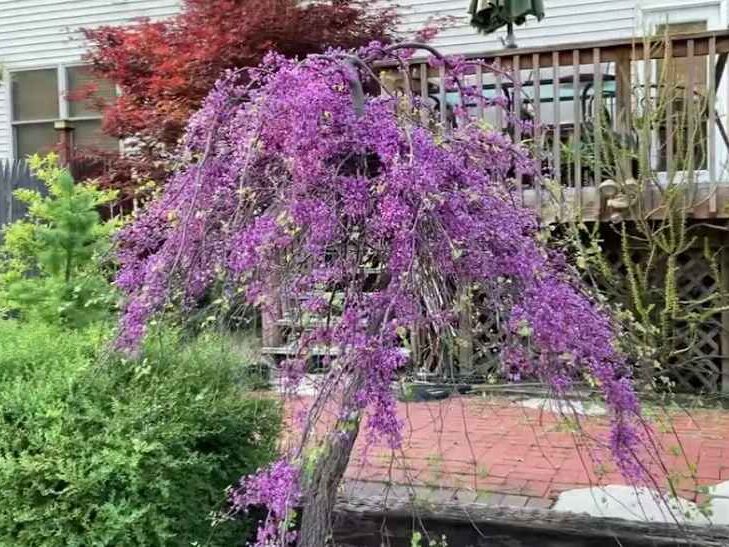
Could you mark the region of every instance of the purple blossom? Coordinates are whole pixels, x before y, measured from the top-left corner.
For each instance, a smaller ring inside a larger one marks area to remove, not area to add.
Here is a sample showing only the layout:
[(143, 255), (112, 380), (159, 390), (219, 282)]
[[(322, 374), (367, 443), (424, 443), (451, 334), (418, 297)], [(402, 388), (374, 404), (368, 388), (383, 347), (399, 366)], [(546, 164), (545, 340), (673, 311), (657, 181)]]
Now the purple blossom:
[(257, 546), (287, 545), (296, 540), (296, 532), (291, 529), (295, 515), (295, 510), (300, 501), (300, 491), (299, 487), (300, 471), (297, 467), (290, 465), (286, 460), (279, 460), (270, 466), (242, 480), (240, 485), (232, 490), (230, 496), (230, 501), (234, 510), (247, 513), (251, 507), (261, 507), (267, 509), (267, 516), (259, 525), (257, 529)]
[[(457, 315), (458, 287), (486, 287), (486, 304), (508, 317), (503, 355), (511, 377), (538, 376), (562, 394), (578, 381), (588, 379), (600, 387), (612, 416), (611, 448), (622, 470), (630, 477), (638, 477), (635, 454), (641, 443), (637, 422), (640, 410), (626, 363), (614, 346), (615, 330), (608, 316), (582, 292), (559, 254), (545, 251), (536, 238), (538, 223), (532, 212), (516, 205), (511, 188), (515, 172), (539, 179), (538, 165), (527, 149), (507, 134), (464, 122), (448, 134), (437, 134), (411, 115), (418, 102), (403, 109), (401, 97), (367, 96), (360, 116), (349, 87), (352, 71), (335, 52), (294, 62), (272, 54), (247, 80), (235, 72), (222, 79), (188, 127), (184, 164), (162, 193), (120, 236), (119, 258), (122, 266), (117, 282), (128, 298), (120, 324), (119, 346), (134, 351), (144, 334), (144, 326), (169, 300), (186, 306), (220, 285), (243, 292), (252, 305), (271, 305), (281, 298), (300, 303), (297, 314), (320, 313), (331, 321), (299, 340), (300, 354), (288, 367), (294, 381), (301, 375), (303, 359), (317, 344), (336, 348), (338, 355), (316, 398), (320, 408), (340, 393), (355, 393), (341, 401), (339, 415), (364, 415), (370, 442), (382, 441), (396, 448), (402, 436), (391, 385), (408, 361), (402, 342), (416, 327), (441, 333), (452, 328)], [(269, 506), (272, 521), (260, 531), (261, 545), (277, 536), (299, 492), (292, 486), (300, 478), (293, 468), (281, 462), (244, 481), (244, 493), (233, 499), (239, 508), (261, 502)], [(460, 59), (448, 63), (451, 84), (469, 65)], [(339, 295), (338, 306), (315, 294), (328, 291)], [(381, 55), (381, 47), (373, 44), (367, 54)], [(366, 269), (378, 268), (375, 282)]]

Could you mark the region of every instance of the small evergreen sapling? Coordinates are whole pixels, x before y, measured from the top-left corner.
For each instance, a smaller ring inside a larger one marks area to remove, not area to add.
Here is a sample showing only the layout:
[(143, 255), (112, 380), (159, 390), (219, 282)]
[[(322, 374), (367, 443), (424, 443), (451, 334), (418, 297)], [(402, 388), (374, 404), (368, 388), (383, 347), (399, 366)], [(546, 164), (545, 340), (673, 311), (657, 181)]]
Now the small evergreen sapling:
[(45, 185), (48, 191), (47, 197), (35, 190), (23, 189), (15, 191), (15, 197), (29, 206), (27, 217), (8, 226), (4, 232), (4, 243), (0, 252), (2, 256), (2, 271), (0, 275), (0, 305), (6, 312), (11, 311), (25, 318), (35, 316), (51, 322), (59, 322), (72, 326), (80, 326), (98, 318), (113, 305), (113, 291), (104, 270), (102, 257), (108, 249), (111, 233), (116, 227), (116, 221), (103, 221), (98, 211), (99, 207), (113, 200), (116, 193), (101, 190), (92, 184), (76, 184), (68, 171), (59, 167), (56, 155), (42, 157), (37, 155), (30, 158), (32, 171)]

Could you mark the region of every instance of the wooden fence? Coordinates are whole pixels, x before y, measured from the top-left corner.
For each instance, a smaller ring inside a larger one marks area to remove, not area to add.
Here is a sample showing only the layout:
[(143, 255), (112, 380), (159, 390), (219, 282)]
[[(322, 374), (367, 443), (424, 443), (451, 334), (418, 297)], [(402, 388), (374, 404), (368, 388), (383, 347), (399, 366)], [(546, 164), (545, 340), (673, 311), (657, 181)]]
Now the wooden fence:
[[(24, 217), (28, 211), (26, 205), (15, 198), (13, 194), (16, 190), (24, 188), (35, 190), (45, 194), (47, 190), (44, 184), (32, 175), (28, 162), (24, 160), (16, 160), (0, 159), (0, 227)], [(97, 178), (106, 172), (108, 168), (108, 160), (82, 157), (75, 157), (67, 166), (71, 174), (76, 181), (87, 180)], [(109, 207), (108, 215), (114, 216), (114, 206)], [(102, 214), (108, 214), (105, 210)]]
[(30, 189), (45, 192), (45, 187), (42, 182), (37, 179), (32, 175), (28, 164), (23, 160), (0, 160), (0, 227), (15, 221), (24, 217), (27, 212), (25, 204), (15, 198), (13, 194), (17, 189)]

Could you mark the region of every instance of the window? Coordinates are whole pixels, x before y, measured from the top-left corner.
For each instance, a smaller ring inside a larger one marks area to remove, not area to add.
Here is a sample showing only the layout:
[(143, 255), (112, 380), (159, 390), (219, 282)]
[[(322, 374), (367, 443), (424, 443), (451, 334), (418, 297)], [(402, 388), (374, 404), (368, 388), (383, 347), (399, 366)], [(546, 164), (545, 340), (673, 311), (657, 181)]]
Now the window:
[(54, 69), (42, 69), (44, 70), (24, 71), (11, 74), (12, 114), (17, 157), (23, 157), (34, 152), (47, 152), (56, 144), (56, 136), (53, 123), (59, 116), (58, 72)]
[(66, 69), (68, 95), (72, 97), (81, 94), (85, 96), (86, 100), (80, 100), (76, 97), (77, 100), (71, 100), (68, 105), (70, 118), (89, 117), (98, 117), (99, 113), (99, 109), (94, 105), (100, 101), (110, 102), (116, 95), (115, 87), (108, 81), (100, 80), (90, 73), (89, 68), (85, 66), (73, 66)]
[(101, 130), (101, 116), (98, 106), (99, 101), (111, 101), (116, 96), (114, 85), (94, 78), (85, 66), (60, 66), (62, 67), (14, 71), (10, 73), (12, 106), (11, 113), (16, 157), (21, 158), (34, 153), (46, 153), (56, 146), (59, 138), (53, 124), (60, 119), (69, 120), (73, 128), (73, 147), (78, 148), (93, 148), (111, 151), (119, 150), (118, 141), (103, 134)]

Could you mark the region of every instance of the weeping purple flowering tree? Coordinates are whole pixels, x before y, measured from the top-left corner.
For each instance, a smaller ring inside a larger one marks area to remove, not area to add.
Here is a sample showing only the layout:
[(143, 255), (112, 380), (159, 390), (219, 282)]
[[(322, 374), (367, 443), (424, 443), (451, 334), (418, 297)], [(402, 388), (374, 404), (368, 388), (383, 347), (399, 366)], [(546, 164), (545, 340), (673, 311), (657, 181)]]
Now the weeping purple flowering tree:
[[(539, 166), (526, 148), (459, 111), (458, 127), (447, 132), (424, 125), (417, 97), (363, 94), (361, 81), (372, 81), (368, 62), (392, 53), (374, 44), (354, 58), (339, 51), (294, 62), (271, 54), (257, 70), (229, 74), (219, 82), (188, 126), (185, 162), (157, 200), (123, 232), (119, 240), (122, 268), (117, 281), (128, 296), (120, 324), (119, 347), (134, 352), (151, 318), (171, 303), (188, 308), (214, 292), (232, 299), (240, 297), (263, 310), (284, 301), (301, 303), (297, 313), (324, 317), (317, 328), (299, 341), (299, 356), (281, 364), (293, 384), (303, 375), (306, 355), (316, 346), (334, 348), (336, 355), (306, 417), (295, 449), (269, 468), (243, 480), (230, 497), (234, 508), (265, 505), (269, 514), (258, 530), (258, 545), (326, 546), (335, 495), (361, 428), (370, 442), (399, 445), (401, 428), (391, 384), (409, 360), (403, 343), (416, 328), (450, 336), (464, 292), (479, 290), (489, 304), (508, 314), (502, 358), (513, 371), (537, 376), (562, 395), (577, 381), (588, 379), (600, 387), (612, 418), (610, 446), (619, 468), (630, 477), (641, 475), (639, 403), (631, 386), (630, 370), (614, 346), (611, 322), (582, 291), (561, 257), (545, 250), (538, 242), (535, 216), (515, 204), (508, 186), (515, 173), (538, 177)], [(454, 86), (468, 66), (462, 63), (446, 62)], [(323, 415), (334, 408), (335, 418), (321, 425)], [(460, 84), (462, 94), (480, 100), (473, 91)], [(300, 518), (300, 532), (292, 531), (293, 519)]]

